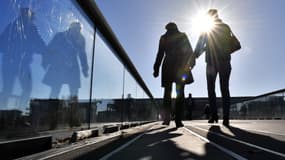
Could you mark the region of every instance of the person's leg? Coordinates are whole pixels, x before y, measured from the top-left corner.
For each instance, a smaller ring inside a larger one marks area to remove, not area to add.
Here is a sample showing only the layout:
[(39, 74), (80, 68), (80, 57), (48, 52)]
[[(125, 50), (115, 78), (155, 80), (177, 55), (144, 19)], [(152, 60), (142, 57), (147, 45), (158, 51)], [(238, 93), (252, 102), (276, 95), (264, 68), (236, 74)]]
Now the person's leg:
[(23, 91), (22, 91), (20, 103), (20, 107), (23, 109), (27, 108), (28, 106), (28, 105), (32, 90), (32, 77), (31, 73), (30, 66), (26, 65), (28, 66), (22, 66), (20, 70), (19, 77), (20, 83)]
[(176, 82), (176, 95), (177, 95), (175, 103), (175, 119), (176, 127), (179, 128), (177, 127), (182, 127), (183, 125), (181, 121), (182, 121), (182, 113), (184, 106), (184, 98), (185, 100), (184, 91), (185, 85), (183, 84), (177, 84)]
[(217, 71), (215, 67), (210, 65), (207, 65), (207, 71), (206, 69), (207, 79), (207, 84), (208, 94), (209, 104), (210, 114), (210, 118), (208, 122), (210, 123), (214, 123), (214, 121), (218, 121), (217, 109), (216, 102), (215, 84), (215, 83), (217, 75)]
[(229, 125), (229, 121), (230, 103), (230, 98), (229, 85), (229, 81), (230, 77), (231, 69), (230, 65), (223, 67), (219, 74), (220, 80), (220, 87), (222, 95), (223, 113), (223, 124), (227, 126)]
[(55, 83), (52, 87), (51, 85), (51, 89), (50, 98), (54, 98), (55, 99), (60, 98), (58, 97), (60, 92), (61, 86), (61, 85), (56, 83), (56, 85)]
[(18, 72), (17, 67), (19, 66), (14, 64), (7, 58), (5, 59), (3, 56), (2, 63), (2, 82), (3, 80), (2, 87), (2, 92), (0, 96), (0, 108), (7, 108), (8, 102), (9, 97), (12, 96), (12, 93), (15, 82)]
[(167, 85), (164, 88), (164, 94), (163, 103), (164, 111), (163, 124), (169, 125), (170, 120), (171, 106), (171, 95), (172, 89), (172, 85), (171, 83)]
[(73, 97), (78, 97), (78, 91), (79, 89), (74, 87), (70, 87), (69, 85), (70, 92), (70, 96)]

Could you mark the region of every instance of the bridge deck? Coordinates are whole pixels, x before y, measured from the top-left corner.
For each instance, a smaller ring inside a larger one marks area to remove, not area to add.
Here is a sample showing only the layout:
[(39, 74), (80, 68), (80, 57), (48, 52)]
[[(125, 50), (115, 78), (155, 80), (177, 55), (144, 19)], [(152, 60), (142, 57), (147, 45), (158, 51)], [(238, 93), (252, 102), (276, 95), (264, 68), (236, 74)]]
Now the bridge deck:
[(173, 123), (169, 126), (164, 126), (159, 123), (156, 124), (146, 132), (138, 136), (107, 155), (100, 159), (135, 159), (139, 160), (164, 159), (231, 159), (285, 159), (285, 120), (231, 120), (231, 127), (227, 128), (219, 124), (208, 125), (205, 121), (184, 121), (185, 127), (176, 130)]

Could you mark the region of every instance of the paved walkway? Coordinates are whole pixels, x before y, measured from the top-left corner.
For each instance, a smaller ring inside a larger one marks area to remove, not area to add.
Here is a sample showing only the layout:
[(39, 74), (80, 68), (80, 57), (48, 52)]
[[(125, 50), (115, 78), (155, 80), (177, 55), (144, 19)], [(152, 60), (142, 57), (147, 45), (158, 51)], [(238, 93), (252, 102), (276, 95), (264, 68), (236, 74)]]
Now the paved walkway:
[(117, 149), (101, 158), (102, 160), (107, 159), (116, 160), (121, 159), (144, 160), (166, 160), (168, 159), (173, 160), (212, 159), (226, 160), (229, 159), (254, 159), (263, 160), (264, 159), (285, 160), (285, 121), (281, 120), (267, 121), (266, 120), (252, 121), (235, 120), (230, 122), (232, 127), (227, 128), (219, 124), (210, 125), (205, 122), (207, 121), (184, 121), (185, 127), (176, 130), (173, 123), (169, 126), (163, 126), (158, 123), (146, 132), (140, 135)]

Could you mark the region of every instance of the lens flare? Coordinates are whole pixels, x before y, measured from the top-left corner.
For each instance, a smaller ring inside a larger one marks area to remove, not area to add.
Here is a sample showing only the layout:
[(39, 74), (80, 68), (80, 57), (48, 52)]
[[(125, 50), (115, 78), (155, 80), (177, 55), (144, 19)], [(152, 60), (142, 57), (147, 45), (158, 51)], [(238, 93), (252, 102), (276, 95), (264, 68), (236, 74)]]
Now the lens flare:
[(187, 79), (187, 75), (185, 74), (183, 74), (182, 77), (182, 81), (185, 81)]
[(192, 23), (193, 25), (193, 30), (201, 33), (202, 32), (210, 32), (214, 27), (214, 22), (213, 18), (208, 15), (204, 13), (198, 13), (193, 19)]

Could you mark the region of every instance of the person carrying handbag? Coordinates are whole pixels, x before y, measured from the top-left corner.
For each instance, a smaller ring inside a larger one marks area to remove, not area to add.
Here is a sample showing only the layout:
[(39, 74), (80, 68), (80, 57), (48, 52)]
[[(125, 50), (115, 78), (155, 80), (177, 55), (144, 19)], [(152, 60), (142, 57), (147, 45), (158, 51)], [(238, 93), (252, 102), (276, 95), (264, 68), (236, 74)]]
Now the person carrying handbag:
[(179, 31), (176, 24), (171, 22), (166, 25), (166, 33), (161, 36), (159, 43), (159, 47), (156, 59), (154, 65), (154, 70), (153, 75), (155, 78), (158, 77), (161, 64), (163, 62), (162, 66), (161, 85), (164, 89), (164, 94), (163, 103), (164, 107), (163, 122), (164, 125), (169, 125), (170, 121), (172, 84), (175, 83), (176, 85), (176, 90), (177, 96), (175, 104), (175, 122), (177, 128), (183, 127), (182, 118), (182, 114), (184, 102), (184, 90), (185, 84), (189, 84), (193, 82), (193, 77), (190, 68), (195, 64), (195, 59), (193, 55), (193, 51), (190, 43), (185, 33)]
[(218, 122), (218, 118), (216, 102), (215, 84), (217, 76), (219, 73), (221, 91), (222, 95), (223, 115), (223, 125), (229, 126), (230, 99), (229, 84), (230, 75), (231, 71), (231, 54), (241, 48), (240, 44), (238, 40), (231, 31), (230, 27), (221, 20), (218, 15), (218, 11), (215, 9), (210, 9), (207, 14), (212, 18), (214, 25), (210, 31), (201, 33), (197, 44), (195, 50), (194, 54), (198, 57), (204, 52), (206, 52), (206, 61), (207, 65), (206, 69), (207, 81), (208, 95), (209, 101), (210, 117), (208, 123)]

